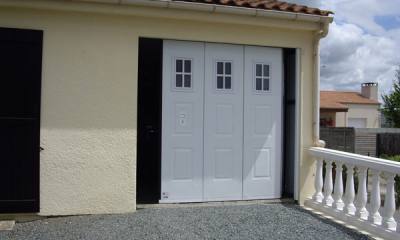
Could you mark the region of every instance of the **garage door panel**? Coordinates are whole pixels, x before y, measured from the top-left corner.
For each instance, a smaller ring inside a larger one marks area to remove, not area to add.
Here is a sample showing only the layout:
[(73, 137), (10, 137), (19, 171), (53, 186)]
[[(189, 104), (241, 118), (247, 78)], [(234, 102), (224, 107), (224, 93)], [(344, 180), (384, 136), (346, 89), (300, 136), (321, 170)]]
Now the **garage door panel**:
[(220, 135), (231, 135), (233, 134), (234, 122), (234, 107), (232, 104), (228, 104), (220, 103), (221, 104), (216, 104), (215, 113), (215, 117), (216, 125), (215, 134)]
[(204, 61), (204, 43), (179, 41), (164, 41), (163, 56), (163, 76), (162, 91), (163, 95), (162, 118), (162, 137), (161, 198), (160, 202), (175, 202), (202, 201), (203, 197), (203, 126), (203, 103)]
[(182, 133), (189, 134), (191, 135), (193, 128), (193, 122), (192, 124), (193, 118), (193, 109), (194, 107), (192, 103), (188, 103), (178, 102), (175, 105), (175, 133), (178, 134)]
[(244, 76), (245, 80), (244, 91), (244, 149), (243, 170), (244, 174), (243, 183), (243, 199), (249, 199), (276, 198), (281, 198), (282, 145), (281, 141), (282, 121), (282, 83), (283, 79), (282, 72), (282, 50), (275, 48), (245, 46), (245, 72)]
[(268, 178), (271, 176), (271, 150), (268, 148), (263, 148), (259, 149), (255, 149), (254, 152), (254, 157), (253, 172), (253, 179)]
[(192, 180), (194, 176), (193, 175), (193, 149), (187, 148), (177, 148), (174, 150), (173, 171), (173, 180)]
[(262, 135), (260, 136), (270, 135), (272, 126), (272, 122), (271, 117), (272, 119), (272, 107), (268, 105), (255, 105), (253, 109), (254, 121), (254, 129), (253, 131), (255, 135)]
[(204, 196), (205, 200), (226, 200), (241, 199), (242, 195), (242, 173), (243, 113), (243, 46), (224, 44), (216, 44), (206, 43), (205, 48), (205, 63), (204, 116)]
[(234, 170), (233, 161), (234, 158), (233, 149), (227, 149), (222, 148), (218, 149), (215, 149), (214, 155), (215, 157), (215, 165), (214, 169), (215, 169), (214, 175), (214, 179), (224, 179), (228, 180), (233, 178), (234, 174)]

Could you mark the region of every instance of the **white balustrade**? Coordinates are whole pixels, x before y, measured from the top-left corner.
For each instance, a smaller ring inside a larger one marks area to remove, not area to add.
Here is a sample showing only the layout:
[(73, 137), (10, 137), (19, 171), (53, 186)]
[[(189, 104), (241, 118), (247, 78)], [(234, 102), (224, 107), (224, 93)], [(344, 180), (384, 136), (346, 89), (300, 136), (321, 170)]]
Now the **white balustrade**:
[(380, 214), (379, 211), (381, 203), (380, 181), (380, 171), (378, 170), (371, 170), (372, 176), (372, 189), (370, 203), (369, 221), (374, 224), (379, 225), (381, 224), (382, 219)]
[(343, 199), (342, 201), (343, 193), (343, 178), (342, 174), (343, 170), (343, 164), (339, 162), (337, 163), (336, 164), (336, 173), (334, 189), (334, 201), (333, 205), (334, 209), (339, 210), (343, 210), (344, 204)]
[(324, 201), (323, 199), (324, 204), (328, 206), (332, 206), (333, 201), (334, 201), (332, 197), (333, 186), (332, 177), (332, 161), (326, 161), (326, 170), (324, 186)]
[(357, 207), (356, 216), (364, 220), (368, 220), (368, 214), (369, 214), (366, 208), (367, 198), (367, 181), (366, 183), (367, 177), (367, 168), (365, 167), (361, 167), (359, 168), (358, 179), (359, 183), (358, 188), (357, 201), (356, 199)]
[(316, 162), (316, 167), (315, 184), (315, 190), (316, 190), (313, 196), (313, 199), (317, 202), (322, 202), (323, 198), (322, 190), (323, 184), (323, 178), (322, 174), (323, 170), (323, 160), (321, 159), (317, 159)]
[(352, 165), (347, 165), (347, 175), (346, 180), (345, 199), (345, 211), (347, 214), (354, 215), (356, 209), (354, 203), (355, 194), (354, 183), (354, 166)]
[[(400, 163), (392, 161), (339, 151), (317, 147), (310, 148), (310, 154), (315, 158), (316, 162), (315, 183), (314, 182), (315, 192), (311, 198), (305, 202), (306, 206), (325, 213), (336, 219), (354, 226), (378, 236), (388, 239), (400, 239), (400, 226), (396, 226), (400, 219), (396, 219), (395, 190), (395, 179), (396, 175), (400, 175)], [(380, 183), (381, 176), (384, 176), (386, 183), (386, 191), (381, 192)], [(354, 177), (358, 180), (357, 195), (355, 191)], [(384, 206), (381, 208), (381, 194), (384, 194)], [(345, 187), (344, 189), (343, 170), (346, 169)], [(335, 180), (333, 185), (333, 166), (336, 166), (335, 171)], [(372, 179), (370, 188), (368, 188), (368, 176)], [(325, 177), (323, 174), (324, 163), (325, 161)], [(368, 202), (368, 191), (370, 197)]]
[(384, 207), (383, 221), (382, 223), (385, 228), (392, 230), (396, 230), (396, 226), (397, 224), (393, 216), (395, 212), (396, 208), (395, 204), (395, 200), (394, 185), (395, 181), (394, 180), (395, 174), (390, 173), (386, 173), (386, 182), (387, 180), (386, 189), (386, 193)]

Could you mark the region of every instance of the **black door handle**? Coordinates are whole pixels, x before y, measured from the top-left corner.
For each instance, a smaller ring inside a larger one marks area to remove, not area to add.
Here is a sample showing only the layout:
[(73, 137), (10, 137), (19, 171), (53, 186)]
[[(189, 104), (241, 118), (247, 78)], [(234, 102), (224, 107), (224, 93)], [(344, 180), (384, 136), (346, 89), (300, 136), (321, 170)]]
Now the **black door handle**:
[(146, 127), (145, 128), (147, 133), (150, 134), (156, 133), (158, 131), (151, 125), (146, 125)]

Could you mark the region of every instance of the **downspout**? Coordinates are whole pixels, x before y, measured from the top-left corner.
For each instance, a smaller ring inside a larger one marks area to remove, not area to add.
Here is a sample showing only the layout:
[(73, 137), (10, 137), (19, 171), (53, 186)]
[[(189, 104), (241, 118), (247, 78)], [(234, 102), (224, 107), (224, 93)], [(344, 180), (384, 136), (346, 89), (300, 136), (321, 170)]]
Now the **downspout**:
[(325, 142), (322, 140), (320, 140), (320, 127), (319, 123), (320, 119), (320, 40), (325, 37), (328, 33), (329, 22), (323, 22), (320, 29), (315, 33), (314, 40), (314, 79), (313, 77), (314, 82), (313, 87), (314, 91), (313, 96), (313, 141), (315, 147), (325, 147)]

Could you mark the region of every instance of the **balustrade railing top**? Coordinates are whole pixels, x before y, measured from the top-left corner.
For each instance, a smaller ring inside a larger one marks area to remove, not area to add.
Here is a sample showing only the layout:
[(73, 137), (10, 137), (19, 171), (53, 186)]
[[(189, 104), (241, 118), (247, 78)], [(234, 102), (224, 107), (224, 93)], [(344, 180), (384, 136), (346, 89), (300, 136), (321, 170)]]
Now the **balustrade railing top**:
[(339, 161), (345, 164), (349, 164), (357, 166), (367, 167), (368, 168), (392, 173), (396, 174), (400, 174), (400, 162), (398, 162), (372, 157), (351, 153), (335, 150), (325, 148), (317, 147), (312, 147), (309, 151), (312, 156), (326, 160)]
[[(329, 149), (317, 147), (312, 147), (309, 151), (316, 161), (315, 184), (315, 191), (313, 196), (304, 205), (323, 212), (335, 218), (387, 239), (400, 239), (400, 227), (397, 226), (399, 219), (396, 219), (395, 213), (396, 209), (395, 200), (395, 176), (400, 174), (400, 163), (392, 161), (350, 153)], [(381, 178), (384, 178), (385, 186), (385, 191), (381, 192)], [(357, 193), (355, 190), (355, 178), (358, 178), (358, 184)], [(345, 183), (343, 174), (344, 166), (346, 167), (346, 180)], [(368, 176), (371, 176), (372, 184), (368, 186)], [(381, 196), (383, 194), (384, 203), (381, 207)]]

